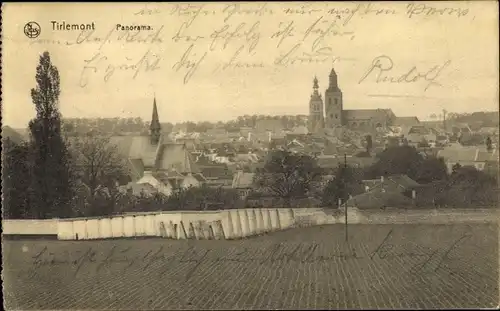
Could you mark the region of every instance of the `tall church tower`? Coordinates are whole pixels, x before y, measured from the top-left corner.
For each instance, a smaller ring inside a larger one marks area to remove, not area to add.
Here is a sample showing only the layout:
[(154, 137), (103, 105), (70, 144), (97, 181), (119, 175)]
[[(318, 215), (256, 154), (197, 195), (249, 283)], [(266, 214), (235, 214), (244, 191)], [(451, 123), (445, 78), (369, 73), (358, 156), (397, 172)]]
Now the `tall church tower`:
[(152, 118), (150, 126), (150, 140), (152, 145), (156, 145), (159, 143), (161, 134), (161, 126), (159, 120), (156, 101), (156, 98), (154, 97), (153, 107)]
[(308, 127), (310, 133), (317, 133), (323, 130), (324, 126), (323, 103), (322, 96), (318, 91), (319, 87), (317, 78), (315, 76), (313, 83), (313, 92), (311, 95), (309, 105), (309, 114)]
[(343, 120), (342, 116), (343, 110), (343, 106), (342, 93), (338, 86), (337, 75), (333, 67), (329, 76), (329, 86), (325, 93), (325, 101), (326, 109), (325, 107), (326, 115), (326, 128), (335, 128), (343, 125)]

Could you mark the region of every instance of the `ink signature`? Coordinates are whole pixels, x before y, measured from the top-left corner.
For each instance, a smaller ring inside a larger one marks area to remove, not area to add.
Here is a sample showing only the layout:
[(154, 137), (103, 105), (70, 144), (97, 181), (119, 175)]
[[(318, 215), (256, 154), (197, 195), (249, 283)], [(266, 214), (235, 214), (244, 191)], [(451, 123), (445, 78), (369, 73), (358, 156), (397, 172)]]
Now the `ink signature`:
[(409, 83), (426, 82), (424, 92), (428, 90), (432, 86), (443, 86), (437, 80), (443, 71), (451, 64), (451, 60), (447, 60), (441, 64), (435, 65), (428, 69), (424, 70), (419, 70), (416, 65), (410, 68), (410, 69), (399, 75), (389, 75), (392, 71), (394, 67), (394, 61), (388, 56), (382, 55), (373, 59), (371, 65), (360, 79), (358, 84), (365, 82), (368, 78), (373, 77), (376, 83)]

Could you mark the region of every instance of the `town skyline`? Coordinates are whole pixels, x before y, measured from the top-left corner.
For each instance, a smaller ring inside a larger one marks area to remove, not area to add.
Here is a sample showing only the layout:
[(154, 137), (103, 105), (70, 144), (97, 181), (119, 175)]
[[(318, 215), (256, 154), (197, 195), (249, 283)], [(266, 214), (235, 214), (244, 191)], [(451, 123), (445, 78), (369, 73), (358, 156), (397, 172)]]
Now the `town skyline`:
[[(422, 120), (444, 109), (455, 112), (498, 111), (498, 49), (476, 49), (495, 41), (495, 32), (483, 31), (496, 24), (496, 13), (479, 8), (485, 3), (460, 3), (463, 16), (447, 15), (426, 20), (416, 14), (410, 18), (402, 13), (384, 17), (364, 13), (363, 18), (340, 15), (341, 26), (337, 21), (335, 33), (325, 33), (330, 18), (326, 13), (319, 19), (291, 14), (269, 3), (267, 9), (274, 9), (274, 15), (245, 16), (245, 26), (233, 38), (214, 41), (204, 39), (194, 40), (195, 36), (210, 37), (204, 26), (208, 20), (213, 28), (227, 27), (234, 31), (240, 21), (234, 15), (228, 19), (222, 13), (231, 4), (202, 6), (204, 10), (213, 9), (221, 18), (198, 17), (187, 29), (182, 24), (191, 21), (177, 12), (181, 9), (167, 4), (158, 6), (147, 20), (154, 29), (151, 33), (141, 32), (140, 37), (116, 30), (110, 21), (144, 24), (143, 4), (133, 4), (115, 17), (95, 16), (90, 6), (79, 5), (79, 20), (96, 22), (95, 32), (49, 32), (51, 24), (41, 25), (44, 30), (38, 39), (29, 39), (22, 34), (25, 16), (37, 9), (30, 5), (4, 7), (13, 13), (6, 15), (7, 23), (18, 26), (6, 28), (3, 35), (4, 52), (17, 55), (3, 66), (3, 123), (15, 128), (24, 127), (35, 114), (29, 90), (35, 85), (34, 71), (42, 51), (48, 50), (60, 71), (61, 81), (60, 111), (65, 118), (82, 117), (141, 117), (147, 121), (154, 94), (157, 98), (160, 119), (164, 122), (201, 121), (226, 121), (245, 115), (307, 115), (314, 77), (318, 77), (321, 93), (327, 86), (329, 73), (333, 65), (339, 76), (339, 85), (343, 92), (345, 109), (391, 109), (398, 116), (416, 116)], [(62, 20), (75, 7), (63, 5), (56, 10), (43, 10), (40, 20)], [(338, 3), (317, 7), (326, 12), (359, 5)], [(475, 16), (467, 11), (481, 10), (481, 23), (471, 23)], [(393, 3), (388, 9), (404, 13), (406, 5)], [(303, 60), (304, 55), (311, 55), (311, 49), (325, 57)], [(394, 67), (381, 73), (369, 70), (375, 64), (385, 68)], [(380, 31), (379, 36), (372, 36), (371, 24), (376, 22)], [(296, 32), (284, 36), (291, 22)], [(263, 4), (246, 4), (243, 8), (254, 9)], [(361, 9), (382, 9), (382, 3)], [(389, 83), (390, 78), (402, 79), (402, 83)], [(440, 27), (440, 20), (446, 18), (447, 28)], [(195, 70), (187, 68), (201, 60)], [(466, 24), (467, 31), (455, 31)], [(166, 28), (165, 21), (176, 26)], [(23, 14), (16, 14), (16, 10), (23, 10)], [(397, 30), (391, 26), (398, 22)], [(105, 44), (98, 43), (107, 37)], [(305, 6), (297, 4), (298, 10)]]
[[(227, 122), (235, 120), (239, 117), (256, 115), (261, 116), (281, 117), (284, 116), (295, 116), (299, 115), (309, 117), (308, 97), (304, 97), (304, 103), (299, 107), (290, 107), (296, 108), (294, 112), (275, 112), (266, 110), (266, 113), (250, 108), (251, 109), (220, 118), (214, 117), (205, 119), (201, 118), (183, 117), (172, 119), (168, 111), (169, 107), (163, 102), (168, 102), (168, 98), (163, 99), (158, 95), (162, 93), (154, 91), (150, 96), (136, 99), (136, 101), (145, 106), (144, 110), (135, 115), (130, 111), (123, 110), (114, 115), (107, 113), (98, 112), (93, 111), (87, 114), (82, 114), (82, 109), (72, 106), (73, 113), (65, 113), (68, 109), (64, 99), (62, 101), (61, 110), (63, 119), (69, 119), (80, 118), (84, 119), (105, 118), (123, 118), (138, 117), (145, 121), (150, 120), (150, 112), (148, 111), (152, 106), (154, 99), (157, 101), (159, 117), (162, 123), (169, 123), (176, 124), (188, 122), (200, 123), (205, 122), (215, 123), (220, 122)], [(361, 105), (361, 108), (347, 104), (344, 106), (348, 109), (368, 110), (373, 109), (389, 109), (399, 116), (415, 116), (422, 121), (429, 121), (442, 120), (442, 114), (444, 109), (447, 113), (454, 113), (495, 112), (500, 110), (486, 107), (481, 109), (476, 106), (470, 105), (466, 107), (468, 109), (457, 110), (452, 107), (430, 110), (412, 115), (407, 109), (403, 109), (396, 104), (385, 106), (371, 106)], [(9, 109), (4, 109), (11, 106), (4, 105), (3, 118), (2, 117), (3, 124), (15, 128), (24, 128), (35, 115), (35, 110), (33, 105), (31, 116), (27, 115), (25, 108), (22, 118), (17, 116)], [(322, 79), (326, 85), (323, 89), (319, 77), (320, 90), (326, 90), (328, 78)], [(414, 99), (425, 102), (434, 99), (418, 97)], [(312, 95), (313, 85), (313, 79), (311, 79), (311, 91), (308, 96)], [(64, 98), (64, 91), (61, 91), (61, 97)], [(28, 95), (27, 101), (32, 101)], [(406, 114), (397, 113), (399, 110)], [(349, 94), (344, 94), (349, 99)], [(434, 114), (436, 118), (430, 116)]]

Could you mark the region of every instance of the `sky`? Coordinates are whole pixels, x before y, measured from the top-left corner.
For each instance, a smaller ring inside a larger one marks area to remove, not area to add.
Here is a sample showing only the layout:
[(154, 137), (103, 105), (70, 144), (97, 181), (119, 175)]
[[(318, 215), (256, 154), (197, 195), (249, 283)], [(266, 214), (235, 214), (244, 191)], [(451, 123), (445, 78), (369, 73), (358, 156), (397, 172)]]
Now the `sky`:
[[(314, 75), (319, 79), (320, 92), (324, 94), (332, 66), (336, 71), (345, 109), (391, 108), (397, 116), (416, 116), (423, 120), (444, 110), (455, 112), (497, 111), (499, 103), (498, 5), (495, 1), (441, 2), (318, 3), (165, 3), (161, 4), (133, 3), (3, 3), (2, 55), (2, 123), (17, 128), (24, 128), (36, 114), (29, 91), (36, 86), (35, 77), (36, 67), (41, 53), (48, 51), (61, 76), (60, 111), (64, 117), (140, 117), (149, 121), (154, 96), (157, 102), (160, 122), (205, 121), (229, 120), (241, 115), (264, 114), (268, 115), (307, 114)], [(94, 30), (57, 30), (52, 27), (63, 24), (93, 24)], [(29, 39), (24, 32), (27, 22), (37, 22), (41, 29), (39, 37)], [(128, 30), (120, 27), (143, 25), (142, 30)]]

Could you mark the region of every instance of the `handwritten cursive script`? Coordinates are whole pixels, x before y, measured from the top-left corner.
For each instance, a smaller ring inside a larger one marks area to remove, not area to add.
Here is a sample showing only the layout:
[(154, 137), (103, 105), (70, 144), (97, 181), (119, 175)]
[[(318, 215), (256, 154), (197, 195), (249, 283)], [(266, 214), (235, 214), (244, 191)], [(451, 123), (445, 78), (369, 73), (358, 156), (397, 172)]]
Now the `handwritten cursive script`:
[(103, 79), (104, 82), (108, 82), (115, 73), (116, 72), (132, 72), (131, 78), (135, 80), (141, 72), (150, 72), (160, 69), (159, 65), (162, 57), (148, 50), (139, 60), (136, 60), (126, 57), (126, 62), (118, 63), (113, 63), (112, 59), (100, 52), (97, 52), (90, 60), (84, 60), (84, 65), (80, 75), (80, 87), (87, 87), (89, 80), (89, 75), (102, 73)]
[(447, 247), (443, 249), (437, 248), (433, 249), (429, 248), (425, 249), (405, 249), (401, 251), (397, 251), (397, 245), (390, 242), (393, 232), (392, 228), (387, 234), (383, 240), (378, 246), (370, 255), (372, 261), (376, 255), (380, 259), (402, 258), (407, 257), (419, 261), (409, 269), (411, 273), (417, 273), (428, 272), (433, 273), (439, 270), (445, 262), (449, 260), (449, 253), (458, 247), (462, 242), (471, 237), (471, 233), (465, 233), (458, 238)]
[(442, 87), (442, 84), (437, 81), (438, 78), (444, 70), (450, 65), (451, 61), (447, 60), (441, 64), (432, 66), (431, 68), (424, 70), (419, 70), (416, 65), (410, 68), (410, 69), (399, 75), (389, 75), (393, 72), (394, 66), (394, 61), (388, 56), (382, 55), (375, 58), (368, 69), (360, 79), (358, 84), (365, 82), (368, 78), (373, 77), (376, 83), (410, 83), (425, 82), (424, 92), (428, 90), (432, 86), (437, 86)]
[(363, 245), (357, 245), (342, 244), (333, 249), (324, 244), (304, 242), (299, 243), (285, 242), (272, 243), (265, 247), (254, 246), (242, 247), (228, 247), (221, 252), (208, 248), (191, 246), (167, 247), (162, 246), (155, 249), (139, 250), (133, 247), (121, 248), (114, 246), (110, 249), (105, 251), (98, 251), (90, 247), (83, 251), (77, 251), (75, 255), (67, 252), (58, 253), (51, 251), (45, 246), (32, 257), (31, 277), (37, 276), (38, 272), (43, 276), (45, 267), (66, 265), (74, 269), (73, 276), (77, 276), (80, 270), (87, 274), (93, 271), (97, 274), (109, 272), (114, 273), (125, 273), (129, 268), (139, 272), (153, 269), (160, 275), (166, 275), (180, 264), (184, 265), (188, 264), (188, 270), (185, 276), (186, 281), (193, 277), (198, 269), (204, 265), (209, 266), (216, 264), (249, 263), (260, 265), (271, 265), (278, 262), (283, 264), (334, 263), (354, 260), (358, 261), (399, 260), (404, 257), (409, 259), (408, 273), (433, 273), (443, 268), (451, 272), (450, 267), (445, 264), (454, 258), (450, 256), (452, 250), (456, 250), (472, 235), (466, 232), (450, 243), (440, 247), (397, 243), (401, 239), (393, 239), (394, 230), (390, 230), (381, 242), (369, 253)]
[(181, 57), (181, 59), (174, 64), (172, 68), (175, 72), (179, 72), (181, 70), (186, 70), (183, 80), (184, 84), (187, 84), (193, 75), (194, 75), (205, 58), (207, 54), (207, 51), (200, 56), (193, 52), (192, 51), (195, 44), (191, 44)]

